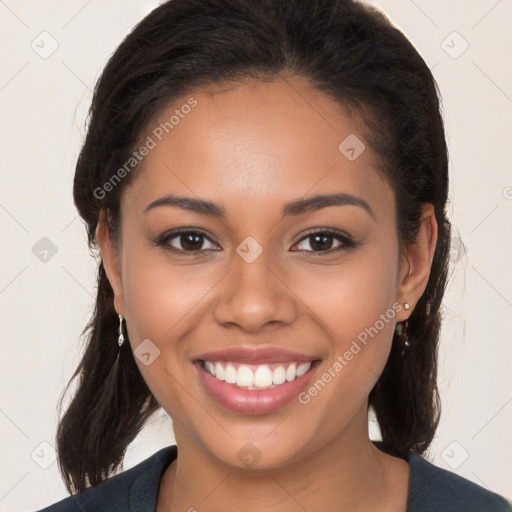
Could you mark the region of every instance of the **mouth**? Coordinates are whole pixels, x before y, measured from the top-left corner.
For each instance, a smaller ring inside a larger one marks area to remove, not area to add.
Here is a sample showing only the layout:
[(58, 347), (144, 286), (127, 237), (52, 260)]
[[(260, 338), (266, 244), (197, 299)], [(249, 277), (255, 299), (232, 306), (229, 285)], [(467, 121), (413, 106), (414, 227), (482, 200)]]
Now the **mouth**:
[(298, 360), (281, 361), (259, 364), (229, 360), (199, 359), (194, 362), (207, 393), (217, 401), (222, 406), (232, 411), (248, 414), (265, 414), (276, 410), (288, 404), (304, 389), (319, 365), (321, 359), (312, 359), (306, 362), (303, 357)]
[(252, 390), (272, 389), (285, 383), (294, 381), (309, 371), (312, 365), (313, 361), (300, 363), (300, 362), (273, 363), (258, 365), (243, 364), (238, 362), (212, 361), (200, 361), (204, 370), (219, 381), (223, 381), (238, 388)]

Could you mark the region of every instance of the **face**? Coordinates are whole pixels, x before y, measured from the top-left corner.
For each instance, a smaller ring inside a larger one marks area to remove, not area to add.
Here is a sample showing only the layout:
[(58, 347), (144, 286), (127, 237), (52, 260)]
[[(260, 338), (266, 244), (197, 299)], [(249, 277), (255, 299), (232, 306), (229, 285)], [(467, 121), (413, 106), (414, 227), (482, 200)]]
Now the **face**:
[[(247, 456), (260, 458), (259, 467), (276, 467), (302, 458), (344, 435), (366, 434), (367, 399), (386, 362), (396, 322), (408, 317), (401, 304), (406, 301), (413, 305), (425, 286), (432, 254), (426, 249), (411, 275), (410, 254), (402, 254), (397, 236), (394, 192), (378, 171), (379, 158), (365, 142), (363, 125), (346, 114), (342, 107), (297, 78), (270, 82), (254, 82), (188, 94), (161, 113), (153, 128), (167, 121), (184, 103), (195, 106), (181, 110), (178, 123), (160, 139), (149, 131), (154, 143), (131, 184), (123, 190), (121, 202), (121, 246), (118, 254), (112, 252), (105, 234), (99, 235), (107, 274), (114, 289), (116, 310), (124, 316), (138, 368), (157, 400), (173, 420), (177, 440), (231, 466), (247, 467)], [(206, 201), (216, 206), (202, 211), (160, 199), (170, 195)], [(338, 201), (308, 201), (315, 196), (338, 194)], [(221, 356), (206, 353), (236, 349)]]

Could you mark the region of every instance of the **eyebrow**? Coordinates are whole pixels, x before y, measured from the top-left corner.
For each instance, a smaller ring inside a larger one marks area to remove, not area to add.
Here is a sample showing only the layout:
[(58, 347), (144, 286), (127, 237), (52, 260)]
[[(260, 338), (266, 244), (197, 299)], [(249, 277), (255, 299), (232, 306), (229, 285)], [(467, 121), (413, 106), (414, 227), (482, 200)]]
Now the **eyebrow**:
[[(295, 216), (309, 212), (315, 211), (332, 206), (343, 206), (348, 205), (360, 207), (369, 213), (374, 220), (375, 215), (370, 206), (365, 200), (356, 196), (345, 193), (334, 193), (332, 194), (323, 194), (293, 201), (285, 204), (282, 210), (282, 217)], [(226, 218), (226, 211), (224, 207), (211, 201), (189, 197), (181, 197), (170, 194), (151, 202), (145, 209), (144, 213), (161, 206), (174, 207), (204, 215), (208, 215), (220, 218)]]

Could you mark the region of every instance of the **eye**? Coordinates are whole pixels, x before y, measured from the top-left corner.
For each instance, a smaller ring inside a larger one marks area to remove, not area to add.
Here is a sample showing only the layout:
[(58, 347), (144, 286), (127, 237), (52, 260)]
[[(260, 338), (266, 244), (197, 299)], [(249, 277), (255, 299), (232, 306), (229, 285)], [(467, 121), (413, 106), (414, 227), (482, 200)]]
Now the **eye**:
[[(153, 243), (158, 246), (161, 246), (180, 255), (192, 255), (210, 250), (218, 250), (216, 245), (203, 232), (189, 229), (181, 229), (163, 235)], [(330, 229), (324, 229), (311, 232), (301, 239), (295, 246), (306, 245), (295, 252), (332, 253), (356, 246), (355, 242), (348, 236), (342, 232)], [(334, 241), (338, 241), (338, 246), (333, 251), (332, 246)], [(213, 247), (204, 247), (205, 241), (208, 241)]]
[[(299, 251), (321, 253), (328, 253), (337, 252), (355, 246), (355, 244), (345, 233), (330, 229), (313, 231), (301, 239), (296, 245), (304, 244), (307, 248), (303, 249), (299, 249)], [(333, 251), (332, 248), (333, 240), (339, 241), (339, 245)], [(307, 250), (308, 245), (312, 250)]]
[(205, 250), (212, 250), (212, 248), (206, 248), (202, 247), (207, 239), (214, 248), (216, 247), (202, 231), (181, 229), (164, 235), (154, 243), (159, 246), (163, 246), (170, 250), (181, 254), (201, 252)]

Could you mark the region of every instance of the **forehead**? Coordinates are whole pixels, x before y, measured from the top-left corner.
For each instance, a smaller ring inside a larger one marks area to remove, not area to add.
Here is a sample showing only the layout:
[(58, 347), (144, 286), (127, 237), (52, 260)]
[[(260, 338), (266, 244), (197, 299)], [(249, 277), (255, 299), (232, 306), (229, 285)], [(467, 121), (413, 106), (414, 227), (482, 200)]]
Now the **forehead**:
[[(301, 79), (287, 78), (264, 82), (256, 80), (194, 91), (179, 98), (161, 112), (146, 132), (156, 143), (144, 159), (142, 169), (134, 178), (133, 186), (128, 189), (131, 207), (142, 211), (148, 203), (168, 193), (206, 198), (222, 202), (229, 212), (229, 201), (244, 206), (244, 211), (256, 211), (263, 207), (268, 208), (300, 197), (317, 194), (341, 192), (362, 196), (369, 202), (386, 203), (393, 202), (393, 192), (377, 170), (380, 161), (365, 141), (365, 128), (360, 119), (349, 116), (343, 107)], [(345, 140), (358, 151), (365, 148), (356, 159), (347, 159)]]

